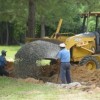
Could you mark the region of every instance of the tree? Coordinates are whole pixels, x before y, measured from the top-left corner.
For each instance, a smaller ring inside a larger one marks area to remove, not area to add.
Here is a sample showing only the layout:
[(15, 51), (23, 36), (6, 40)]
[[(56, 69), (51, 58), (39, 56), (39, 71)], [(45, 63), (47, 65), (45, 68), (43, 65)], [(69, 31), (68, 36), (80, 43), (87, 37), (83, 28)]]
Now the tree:
[[(36, 37), (35, 36), (37, 27), (39, 31), (39, 33), (41, 33), (41, 37), (47, 36), (52, 34), (52, 31), (56, 30), (57, 24), (60, 18), (63, 18), (63, 24), (61, 30), (61, 31), (66, 32), (74, 32), (78, 30), (80, 26), (80, 21), (79, 14), (84, 12), (93, 11), (99, 11), (100, 1), (98, 0), (80, 0), (59, 0), (0, 0), (0, 38), (0, 43), (6, 44), (13, 43), (16, 39), (16, 41), (20, 42), (21, 38), (22, 40), (26, 32), (26, 36), (30, 38)], [(48, 34), (48, 29), (50, 30)], [(36, 23), (37, 25), (37, 26), (35, 25)], [(26, 31), (27, 29), (27, 33)], [(40, 27), (41, 25), (41, 28)], [(41, 32), (40, 31), (41, 29)]]
[(28, 32), (26, 33), (27, 35), (27, 37), (31, 38), (35, 37), (35, 0), (28, 0), (29, 2), (29, 8), (28, 21)]
[[(71, 1), (65, 0), (60, 1), (62, 0), (44, 0), (40, 1), (38, 0), (37, 2), (36, 9), (37, 15), (36, 13), (36, 18), (38, 19), (35, 19), (41, 23), (41, 37), (45, 36), (45, 26), (50, 26), (56, 30), (56, 27), (58, 22), (60, 18), (63, 18), (64, 22), (63, 20), (63, 28), (67, 29), (65, 30), (67, 31), (69, 27), (70, 29), (73, 28), (69, 26), (72, 24), (75, 25), (75, 20), (72, 19), (78, 16), (76, 16), (78, 12), (77, 5), (75, 3), (74, 4), (72, 0)], [(47, 36), (47, 33), (46, 34)]]
[(100, 0), (81, 0), (81, 3), (80, 0), (76, 0), (77, 3), (80, 9), (82, 8), (79, 6), (84, 6), (83, 12), (90, 12), (93, 11), (91, 12), (96, 11), (100, 11), (99, 8), (100, 4)]
[[(26, 25), (27, 15), (27, 1), (21, 0), (20, 1), (16, 0), (0, 0), (0, 24), (1, 22), (0, 26), (1, 25), (0, 27), (2, 27), (3, 24), (5, 26), (4, 28), (1, 28), (0, 33), (1, 31), (2, 33), (0, 34), (1, 36), (1, 41), (3, 41), (2, 44), (7, 44), (11, 43), (11, 44), (15, 42), (15, 40), (17, 40), (18, 35), (22, 34), (20, 33), (25, 33), (26, 26), (25, 23)], [(4, 24), (1, 23), (5, 23), (5, 25)], [(5, 31), (6, 29), (6, 33)]]

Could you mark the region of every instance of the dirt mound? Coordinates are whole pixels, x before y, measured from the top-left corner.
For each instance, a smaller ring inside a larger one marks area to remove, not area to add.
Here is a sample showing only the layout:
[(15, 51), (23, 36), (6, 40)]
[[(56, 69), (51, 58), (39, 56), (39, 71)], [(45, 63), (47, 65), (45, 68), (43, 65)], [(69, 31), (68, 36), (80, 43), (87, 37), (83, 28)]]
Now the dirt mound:
[[(84, 66), (81, 67), (77, 66), (71, 66), (71, 77), (73, 82), (81, 82), (82, 84), (91, 85), (89, 84), (94, 84), (98, 86), (100, 86), (100, 80), (99, 82), (100, 78), (100, 69), (94, 70), (95, 71), (86, 70), (88, 69)], [(54, 82), (55, 83), (59, 83), (60, 81), (59, 74), (58, 76), (59, 70), (59, 65), (55, 64), (56, 65), (50, 66), (49, 65), (42, 68), (44, 69), (40, 71), (43, 71), (41, 73), (43, 74), (40, 76), (44, 76), (41, 78), (45, 81)], [(51, 76), (50, 75), (51, 72), (54, 72)]]
[(9, 76), (12, 77), (14, 77), (13, 71), (14, 69), (14, 64), (13, 66), (14, 62), (15, 61), (7, 61), (7, 66), (5, 68), (8, 73), (9, 71)]
[[(71, 77), (73, 82), (81, 82), (83, 84), (88, 85), (95, 84), (95, 85), (100, 87), (100, 80), (99, 82), (100, 78), (100, 69), (99, 69), (92, 71), (87, 70), (87, 69), (84, 65), (83, 67), (75, 66), (71, 66)], [(59, 66), (61, 65), (57, 64), (55, 64), (51, 65), (41, 66), (39, 70), (40, 72), (39, 76), (35, 79), (39, 79), (45, 81), (43, 82), (48, 82), (46, 81), (50, 82), (59, 83), (61, 82), (58, 74), (59, 72)], [(10, 74), (11, 77), (14, 77), (12, 71), (13, 73), (14, 68), (13, 66), (13, 62), (8, 62), (8, 67), (7, 65), (6, 69)], [(34, 82), (38, 83), (39, 80), (37, 81), (38, 80), (33, 80), (34, 76), (33, 78), (27, 78), (23, 80), (27, 82), (28, 81), (35, 83)], [(22, 74), (24, 70), (25, 72), (25, 69), (20, 71), (22, 71)], [(29, 70), (26, 70), (27, 74)], [(24, 66), (23, 67), (24, 69)], [(29, 66), (28, 67), (29, 69)]]
[(72, 80), (74, 81), (83, 82), (87, 82), (89, 84), (95, 84), (99, 86), (100, 86), (100, 80), (99, 82), (100, 78), (100, 69), (99, 69), (92, 71), (87, 70), (85, 66), (81, 67), (74, 67), (74, 65), (71, 69)]
[(19, 78), (18, 81), (21, 81), (29, 83), (38, 84), (43, 84), (43, 81), (42, 80), (38, 80), (33, 78), (29, 78), (23, 79)]

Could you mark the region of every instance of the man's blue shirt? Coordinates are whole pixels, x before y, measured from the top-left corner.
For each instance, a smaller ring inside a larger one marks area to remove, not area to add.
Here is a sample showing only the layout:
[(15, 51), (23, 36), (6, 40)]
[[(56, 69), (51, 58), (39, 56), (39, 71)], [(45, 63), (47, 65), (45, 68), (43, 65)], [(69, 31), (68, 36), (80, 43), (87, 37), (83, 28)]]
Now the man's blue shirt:
[(0, 57), (0, 67), (4, 67), (7, 63), (5, 57), (1, 56)]
[(58, 52), (57, 58), (60, 59), (61, 62), (70, 62), (70, 51), (65, 48), (63, 49), (62, 50)]

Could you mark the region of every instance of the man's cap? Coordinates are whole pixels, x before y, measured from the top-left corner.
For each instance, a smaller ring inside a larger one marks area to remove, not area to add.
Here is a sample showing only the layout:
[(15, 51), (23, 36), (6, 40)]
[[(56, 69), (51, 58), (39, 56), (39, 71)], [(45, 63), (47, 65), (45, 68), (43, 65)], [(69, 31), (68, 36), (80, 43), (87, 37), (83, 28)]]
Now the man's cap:
[(2, 54), (7, 52), (8, 51), (2, 50), (1, 52)]
[(62, 43), (58, 46), (62, 47), (66, 47), (67, 46), (63, 43)]

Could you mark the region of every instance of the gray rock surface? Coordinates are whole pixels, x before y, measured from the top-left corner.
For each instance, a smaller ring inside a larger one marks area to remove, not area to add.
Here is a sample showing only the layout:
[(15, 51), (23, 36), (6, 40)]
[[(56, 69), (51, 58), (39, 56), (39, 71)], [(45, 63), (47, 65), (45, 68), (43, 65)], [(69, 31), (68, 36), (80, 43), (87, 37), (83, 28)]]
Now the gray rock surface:
[(14, 73), (16, 77), (23, 77), (21, 78), (31, 77), (38, 78), (40, 73), (39, 68), (36, 64), (36, 61), (39, 60), (43, 59), (44, 58), (49, 58), (54, 59), (56, 56), (59, 50), (60, 50), (59, 45), (60, 42), (50, 41), (49, 41), (38, 40), (34, 41), (24, 45), (25, 46), (21, 46), (23, 47), (16, 53), (15, 58), (15, 63), (14, 61), (15, 68)]
[(81, 83), (77, 82), (73, 82), (69, 84), (59, 84), (48, 82), (45, 83), (48, 85), (54, 86), (60, 88), (64, 88), (68, 89), (81, 87), (82, 86)]

